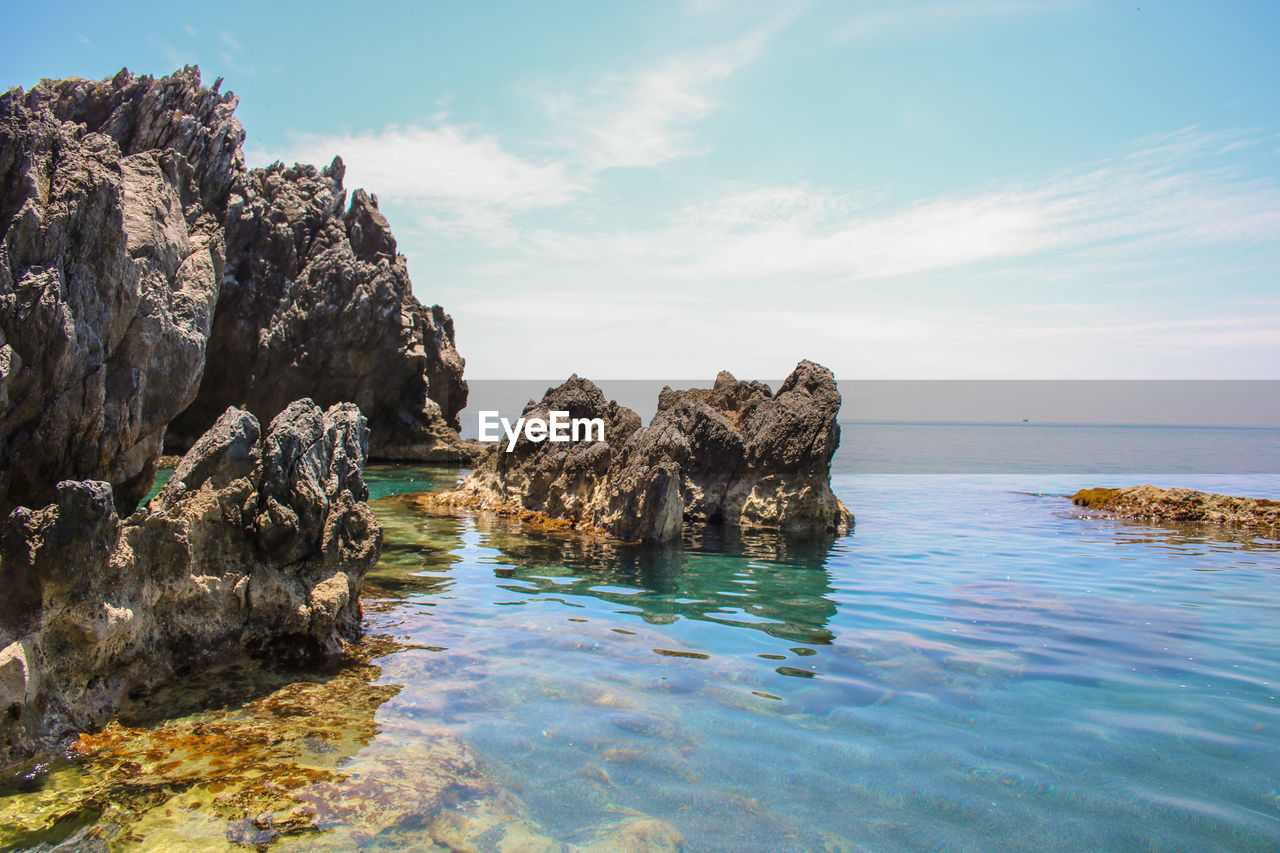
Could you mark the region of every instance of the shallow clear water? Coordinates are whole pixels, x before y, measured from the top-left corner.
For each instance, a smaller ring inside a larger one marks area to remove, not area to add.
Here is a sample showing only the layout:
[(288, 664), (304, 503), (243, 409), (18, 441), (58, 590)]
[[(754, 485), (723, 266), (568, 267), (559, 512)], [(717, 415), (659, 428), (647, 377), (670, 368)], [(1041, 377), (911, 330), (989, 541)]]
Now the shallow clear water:
[[(1086, 485), (1142, 482), (1153, 477), (914, 475), (858, 476), (842, 451), (832, 483), (859, 519), (853, 536), (805, 544), (767, 536), (709, 535), (666, 550), (616, 548), (569, 537), (531, 536), (495, 518), (421, 516), (401, 492), (451, 484), (457, 473), (440, 469), (370, 469), (374, 508), (387, 529), (384, 559), (367, 580), (365, 659), (331, 674), (247, 669), (217, 680), (220, 700), (209, 702), (210, 684), (189, 684), (180, 715), (164, 693), (91, 745), (88, 758), (39, 774), (2, 806), (11, 844), (99, 834), (114, 848), (195, 849), (257, 845), (305, 849), (449, 849), (452, 815), (466, 819), (475, 849), (500, 849), (502, 837), (536, 842), (662, 849), (676, 831), (693, 850), (1275, 850), (1280, 838), (1280, 543), (1198, 528), (1158, 528), (1081, 516), (1061, 495)], [(1277, 498), (1277, 478), (1183, 476), (1164, 483)], [(246, 778), (211, 766), (218, 748), (238, 767), (258, 767)]]

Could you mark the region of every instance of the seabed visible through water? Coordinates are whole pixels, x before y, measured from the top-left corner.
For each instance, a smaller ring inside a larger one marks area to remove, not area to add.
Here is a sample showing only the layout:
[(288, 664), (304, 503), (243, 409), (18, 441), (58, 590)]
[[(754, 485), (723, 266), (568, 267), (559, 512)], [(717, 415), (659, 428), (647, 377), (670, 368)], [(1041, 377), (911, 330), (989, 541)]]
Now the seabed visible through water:
[[(531, 534), (512, 522), (481, 516), (423, 517), (406, 493), (453, 484), (455, 470), (372, 466), (368, 478), (387, 542), (381, 563), (365, 580), (366, 638), (347, 661), (317, 672), (244, 665), (138, 698), (103, 732), (81, 738), (74, 757), (8, 780), (0, 802), (0, 842), (6, 849), (215, 850), (672, 850), (795, 851), (969, 850), (1272, 850), (1280, 848), (1280, 543), (1202, 529), (1156, 528), (1085, 517), (1058, 496), (1092, 482), (1029, 476), (859, 476), (837, 468), (834, 486), (859, 517), (853, 536), (815, 543), (715, 530), (666, 550), (617, 547), (568, 535)], [(1255, 492), (1269, 481), (1237, 478), (1208, 486)]]

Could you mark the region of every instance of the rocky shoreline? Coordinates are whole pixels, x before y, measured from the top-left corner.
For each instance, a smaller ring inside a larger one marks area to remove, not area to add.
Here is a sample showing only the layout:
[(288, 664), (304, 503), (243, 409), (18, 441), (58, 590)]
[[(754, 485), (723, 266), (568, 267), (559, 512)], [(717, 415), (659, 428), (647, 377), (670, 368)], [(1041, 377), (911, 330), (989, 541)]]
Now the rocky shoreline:
[[(348, 202), (342, 162), (247, 169), (235, 95), (202, 85), (197, 67), (158, 78), (122, 71), (107, 80), (47, 80), (0, 94), (0, 520), (0, 576), (13, 592), (0, 609), (0, 758), (15, 758), (106, 722), (125, 693), (246, 657), (296, 659), (332, 656), (359, 633), (362, 576), (377, 560), (382, 540), (361, 478), (366, 459), (463, 462), (477, 453), (456, 431), (467, 391), (451, 318), (438, 306), (420, 305), (376, 197), (357, 189)], [(134, 512), (163, 461), (177, 466), (167, 487), (147, 508)]]
[(19, 509), (12, 513), (0, 539), (0, 556), (10, 593), (0, 606), (0, 742), (8, 759), (42, 747), (50, 748), (108, 721), (124, 695), (191, 672), (243, 658), (312, 659), (333, 655), (360, 633), (360, 589), (363, 576), (378, 560), (382, 531), (369, 509), (362, 471), (369, 441), (365, 418), (349, 403), (324, 410), (304, 399), (279, 414), (263, 435), (254, 415), (232, 407), (185, 455), (168, 484), (146, 508), (122, 520), (116, 515), (110, 483), (92, 480), (59, 482), (56, 503), (38, 511)]
[(1155, 523), (1208, 523), (1230, 528), (1248, 529), (1280, 536), (1280, 501), (1230, 496), (1180, 488), (1164, 489), (1149, 485), (1123, 488), (1093, 488), (1081, 490), (1069, 498), (1077, 506), (1106, 513), (1111, 516)]
[[(362, 469), (368, 460), (477, 464), (459, 491), (433, 508), (497, 509), (543, 525), (631, 542), (672, 542), (686, 527), (729, 526), (825, 537), (849, 530), (853, 517), (829, 489), (830, 463), (839, 441), (839, 393), (830, 370), (803, 361), (777, 391), (721, 373), (712, 388), (663, 392), (650, 426), (576, 375), (525, 412), (561, 409), (606, 420), (606, 440), (553, 446), (522, 440), (509, 455), (459, 437), (459, 415), (469, 395), (452, 319), (440, 306), (421, 305), (376, 196), (344, 185), (345, 164), (245, 167), (236, 97), (188, 67), (162, 79), (123, 71), (105, 80), (47, 80), (0, 94), (0, 512), (0, 575), (11, 595), (0, 605), (0, 760), (17, 758), (105, 724), (127, 694), (245, 658), (307, 660), (333, 656), (360, 634), (361, 580), (379, 558), (382, 532), (368, 505)], [(176, 466), (166, 487), (145, 507), (137, 509), (162, 464)]]

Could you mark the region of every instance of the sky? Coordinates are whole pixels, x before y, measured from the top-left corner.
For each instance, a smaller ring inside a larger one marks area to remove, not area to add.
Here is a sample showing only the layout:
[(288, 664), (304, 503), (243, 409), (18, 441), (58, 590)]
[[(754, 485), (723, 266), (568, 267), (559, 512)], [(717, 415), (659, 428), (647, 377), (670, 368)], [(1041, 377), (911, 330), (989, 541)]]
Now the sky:
[(846, 379), (1280, 379), (1280, 3), (1068, 0), (843, 0), (839, 2), (403, 3), (104, 4), (10, 3), (0, 44), (0, 84), (30, 86), (43, 77), (107, 77), (123, 67), (158, 76), (191, 62), (238, 95), (248, 163), (346, 161), (347, 185), (375, 192), (408, 261), (417, 297), (452, 313), (469, 377), (709, 378), (726, 368), (740, 377), (782, 377), (801, 357), (819, 361)]

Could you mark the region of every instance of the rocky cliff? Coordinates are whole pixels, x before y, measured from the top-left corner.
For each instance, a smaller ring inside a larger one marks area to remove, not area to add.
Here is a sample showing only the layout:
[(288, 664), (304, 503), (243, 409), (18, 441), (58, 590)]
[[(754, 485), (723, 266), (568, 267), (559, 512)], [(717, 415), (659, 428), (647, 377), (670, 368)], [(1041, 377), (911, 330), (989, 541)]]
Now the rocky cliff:
[(347, 206), (340, 160), (321, 172), (305, 166), (245, 170), (235, 96), (202, 86), (197, 68), (159, 79), (122, 72), (111, 79), (43, 81), (29, 91), (14, 88), (0, 97), (0, 498), (0, 516), (19, 504), (42, 505), (53, 500), (60, 479), (98, 479), (110, 483), (120, 511), (130, 511), (150, 485), (168, 426), (186, 409), (169, 444), (184, 450), (229, 405), (241, 405), (268, 421), (296, 398), (357, 402), (370, 419), (374, 455), (412, 459), (458, 458), (466, 453), (453, 428), (467, 395), (451, 321), (439, 307), (425, 308), (413, 297), (404, 262), (373, 197), (357, 191)]
[(273, 165), (241, 174), (231, 188), (225, 219), (227, 262), (211, 335), (206, 370), (196, 400), (171, 427), (169, 446), (180, 450), (228, 405), (238, 404), (268, 418), (305, 391), (322, 404), (353, 401), (370, 417), (372, 454), (380, 458), (431, 461), (470, 458), (457, 435), (459, 411), (465, 406), (467, 389), (462, 377), (464, 362), (454, 346), (453, 320), (438, 306), (427, 310), (413, 296), (405, 260), (374, 197), (356, 189), (348, 206), (340, 157), (327, 167)]
[(605, 442), (536, 443), (522, 435), (509, 453), (504, 446), (492, 448), (456, 491), (422, 499), (426, 507), (484, 509), (567, 525), (626, 541), (664, 542), (679, 537), (685, 525), (726, 525), (812, 535), (847, 532), (853, 517), (830, 490), (830, 463), (839, 442), (840, 394), (830, 370), (803, 360), (775, 393), (762, 383), (740, 381), (723, 371), (711, 389), (663, 390), (654, 420), (645, 428), (636, 413), (607, 400), (595, 384), (575, 376), (525, 408), (524, 417), (547, 419), (551, 411), (568, 411), (571, 418), (602, 418), (606, 425)]
[(262, 436), (257, 418), (242, 409), (228, 409), (182, 460), (170, 481), (148, 507), (121, 521), (116, 512), (110, 484), (99, 481), (58, 482), (55, 503), (40, 510), (14, 510), (0, 536), (0, 551), (8, 594), (0, 603), (0, 750), (12, 756), (104, 723), (125, 694), (183, 673), (244, 657), (299, 659), (331, 654), (359, 631), (362, 576), (378, 559), (382, 534), (368, 507), (362, 472), (368, 445), (366, 421), (350, 403), (323, 410), (308, 399), (288, 405)]
[(44, 82), (29, 93), (14, 89), (0, 96), (0, 398), (0, 515), (19, 504), (42, 505), (52, 500), (58, 480), (89, 478), (112, 482), (119, 505), (130, 510), (151, 485), (166, 424), (194, 400), (224, 268), (224, 243), (219, 211), (209, 203), (226, 192), (230, 174), (242, 168), (238, 148), (244, 132), (231, 116), (233, 100), (179, 81), (152, 81), (120, 75), (105, 83)]

